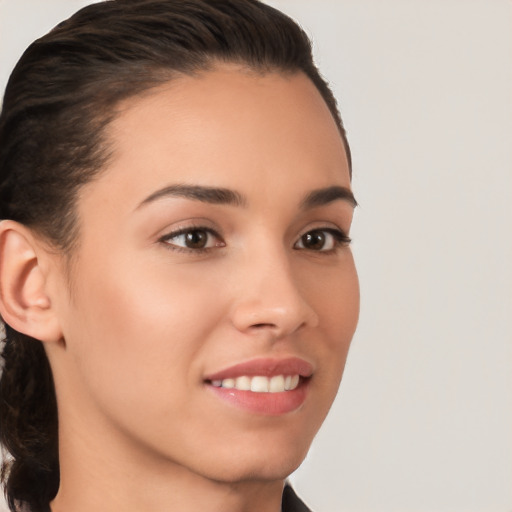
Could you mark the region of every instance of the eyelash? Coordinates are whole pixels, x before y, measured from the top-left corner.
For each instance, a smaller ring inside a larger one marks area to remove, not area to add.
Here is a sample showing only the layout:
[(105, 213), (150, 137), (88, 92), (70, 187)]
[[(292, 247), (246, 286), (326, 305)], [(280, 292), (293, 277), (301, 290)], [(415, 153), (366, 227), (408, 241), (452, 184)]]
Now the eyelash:
[[(185, 253), (202, 254), (218, 248), (224, 247), (226, 245), (221, 236), (214, 230), (208, 227), (202, 226), (189, 226), (167, 234), (161, 237), (158, 241), (166, 246), (166, 248), (173, 251)], [(351, 238), (347, 236), (344, 232), (338, 229), (324, 227), (326, 228), (316, 228), (308, 231), (302, 234), (294, 245), (294, 249), (299, 250), (308, 250), (307, 247), (296, 247), (297, 244), (302, 241), (305, 236), (318, 233), (326, 233), (333, 237), (333, 248), (326, 250), (319, 250), (309, 249), (312, 252), (324, 255), (333, 254), (342, 247), (347, 246), (351, 243)], [(221, 240), (221, 242), (211, 247), (195, 248), (183, 247), (170, 243), (169, 241), (183, 235), (194, 233), (195, 232), (202, 232)]]
[(309, 250), (305, 247), (299, 248), (295, 247), (297, 243), (303, 240), (306, 235), (310, 235), (314, 233), (327, 233), (333, 237), (332, 243), (333, 247), (327, 250), (318, 250), (310, 249), (311, 252), (318, 253), (324, 255), (332, 254), (336, 252), (341, 248), (348, 246), (351, 242), (351, 238), (347, 236), (344, 232), (339, 229), (331, 228), (316, 228), (308, 231), (301, 235), (298, 240), (294, 245), (294, 248), (300, 250)]
[(167, 249), (178, 252), (200, 254), (205, 253), (217, 248), (226, 246), (224, 242), (211, 247), (199, 248), (180, 247), (169, 242), (171, 240), (183, 235), (196, 232), (203, 232), (215, 237), (219, 240), (223, 239), (216, 231), (211, 228), (203, 226), (191, 226), (179, 229), (165, 235), (158, 240), (165, 245)]

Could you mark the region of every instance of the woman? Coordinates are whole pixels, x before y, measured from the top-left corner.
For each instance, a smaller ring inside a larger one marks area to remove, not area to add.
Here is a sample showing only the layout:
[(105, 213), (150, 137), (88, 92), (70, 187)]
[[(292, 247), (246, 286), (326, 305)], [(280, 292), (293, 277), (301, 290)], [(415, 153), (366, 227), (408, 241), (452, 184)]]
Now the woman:
[(29, 47), (9, 79), (0, 120), (0, 314), (5, 324), (4, 369), (0, 385), (1, 442), (11, 456), (3, 474), (10, 510), (49, 511), (251, 511), (308, 510), (283, 482), (301, 463), (336, 394), (358, 315), (358, 284), (348, 236), (355, 202), (350, 186), (350, 154), (334, 98), (312, 62), (310, 43), (300, 28), (286, 16), (255, 0), (113, 0), (88, 6)]

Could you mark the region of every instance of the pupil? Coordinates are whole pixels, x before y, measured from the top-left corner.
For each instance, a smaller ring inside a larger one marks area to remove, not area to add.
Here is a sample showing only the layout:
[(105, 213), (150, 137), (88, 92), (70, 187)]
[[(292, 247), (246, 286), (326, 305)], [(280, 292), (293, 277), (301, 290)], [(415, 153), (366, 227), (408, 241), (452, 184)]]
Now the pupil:
[(187, 247), (192, 248), (204, 248), (206, 244), (207, 238), (207, 234), (203, 231), (193, 231), (186, 234), (186, 243)]
[(325, 234), (320, 231), (316, 231), (308, 233), (304, 236), (303, 242), (305, 247), (312, 249), (320, 249), (324, 247), (325, 241)]

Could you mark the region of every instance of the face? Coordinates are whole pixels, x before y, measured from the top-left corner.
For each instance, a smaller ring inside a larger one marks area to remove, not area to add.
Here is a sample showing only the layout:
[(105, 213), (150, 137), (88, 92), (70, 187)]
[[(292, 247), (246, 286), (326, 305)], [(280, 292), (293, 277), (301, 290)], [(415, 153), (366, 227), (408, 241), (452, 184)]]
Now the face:
[(335, 397), (358, 316), (358, 282), (348, 239), (353, 210), (348, 167), (343, 144), (330, 112), (312, 83), (304, 75), (258, 74), (226, 66), (199, 76), (178, 79), (146, 96), (126, 102), (107, 133), (113, 152), (111, 161), (97, 180), (82, 188), (78, 204), (80, 238), (72, 273), (72, 289), (68, 291), (65, 278), (54, 302), (65, 342), (49, 354), (56, 381), (62, 436), (78, 430), (93, 443), (103, 442), (102, 450), (130, 454), (129, 459), (175, 467), (212, 479), (231, 482), (250, 478), (273, 479), (285, 477), (300, 464)]

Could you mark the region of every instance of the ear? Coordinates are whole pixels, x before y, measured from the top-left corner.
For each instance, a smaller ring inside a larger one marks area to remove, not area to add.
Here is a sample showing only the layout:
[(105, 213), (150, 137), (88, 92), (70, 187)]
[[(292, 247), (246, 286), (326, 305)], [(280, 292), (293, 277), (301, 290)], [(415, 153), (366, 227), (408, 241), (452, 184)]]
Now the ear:
[(44, 342), (59, 342), (62, 338), (62, 332), (50, 298), (46, 290), (47, 271), (42, 264), (44, 257), (48, 255), (29, 229), (19, 223), (9, 220), (0, 221), (0, 314), (5, 323), (19, 332)]

